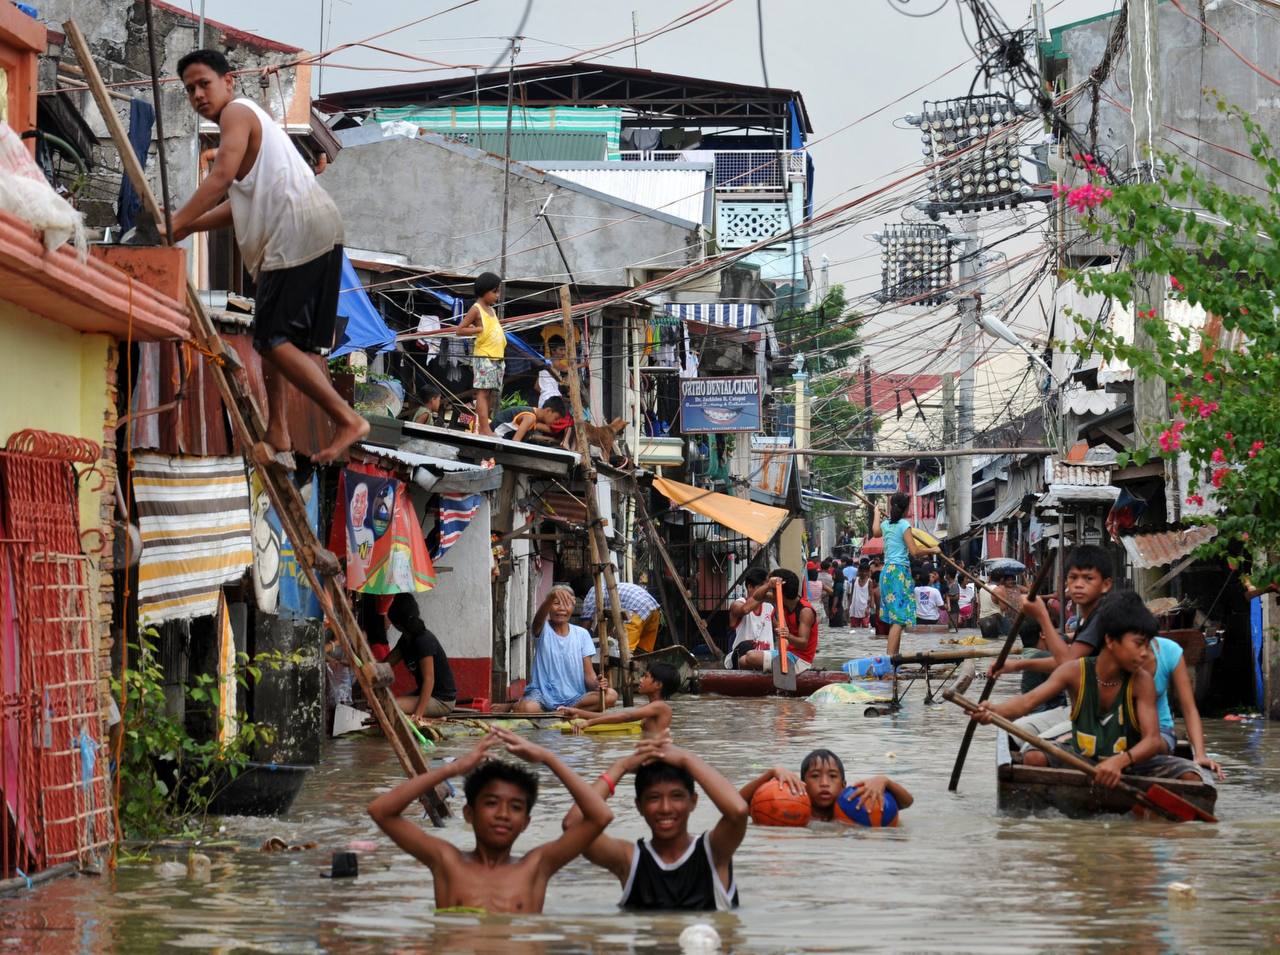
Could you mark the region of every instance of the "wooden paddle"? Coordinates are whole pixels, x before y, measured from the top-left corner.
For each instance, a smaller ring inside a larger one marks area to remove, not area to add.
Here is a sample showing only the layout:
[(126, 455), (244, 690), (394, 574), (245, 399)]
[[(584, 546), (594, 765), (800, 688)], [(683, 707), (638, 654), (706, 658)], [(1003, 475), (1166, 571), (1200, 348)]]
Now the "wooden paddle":
[[(788, 665), (788, 641), (783, 637), (779, 636), (772, 660), (772, 671), (774, 688), (782, 692), (795, 692), (797, 688), (797, 680), (794, 668)], [(776, 621), (779, 628), (785, 627), (785, 612), (783, 603), (782, 580), (775, 578)]]
[[(971, 721), (965, 731), (948, 784), (948, 790), (953, 792), (957, 790), (964, 763), (977, 725)], [(1026, 612), (1026, 601), (1016, 615), (1005, 642), (993, 665), (995, 670), (999, 670), (1007, 659), (1013, 643), (1017, 638)], [(1048, 575), (1052, 563), (1046, 559), (1042, 565), (1033, 583), (1028, 596), (1028, 601), (1036, 599), (1040, 589)], [(980, 695), (980, 701), (984, 701), (990, 697), (996, 683), (996, 679), (988, 679)]]
[[(1146, 791), (1123, 780), (1117, 786), (1145, 809), (1174, 821), (1198, 820), (1217, 823), (1216, 817), (1155, 782)], [(1097, 769), (1095, 764), (1073, 753), (1046, 741), (998, 714), (989, 713), (991, 723), (1013, 736), (1030, 744), (1050, 756), (1096, 779)], [(978, 705), (966, 697), (951, 690), (943, 690), (943, 697), (971, 714), (979, 710)], [(971, 725), (978, 725), (972, 720)]]

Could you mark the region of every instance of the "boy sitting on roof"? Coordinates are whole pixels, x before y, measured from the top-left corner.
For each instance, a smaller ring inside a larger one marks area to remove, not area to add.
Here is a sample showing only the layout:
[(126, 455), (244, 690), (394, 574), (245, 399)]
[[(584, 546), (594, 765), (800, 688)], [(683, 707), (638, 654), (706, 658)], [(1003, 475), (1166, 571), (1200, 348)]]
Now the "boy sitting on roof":
[[(1045, 682), (1031, 691), (997, 704), (985, 700), (971, 718), (989, 724), (991, 712), (1015, 720), (1064, 691), (1070, 695), (1071, 738), (1066, 747), (1097, 763), (1096, 783), (1114, 789), (1122, 774), (1162, 778), (1175, 778), (1212, 784), (1212, 774), (1191, 761), (1163, 753), (1154, 682), (1146, 668), (1151, 642), (1159, 625), (1135, 592), (1124, 592), (1111, 595), (1096, 612), (1101, 644), (1098, 655), (1079, 658), (1059, 665)], [(1035, 749), (1024, 754), (1025, 766), (1049, 766), (1049, 757)]]

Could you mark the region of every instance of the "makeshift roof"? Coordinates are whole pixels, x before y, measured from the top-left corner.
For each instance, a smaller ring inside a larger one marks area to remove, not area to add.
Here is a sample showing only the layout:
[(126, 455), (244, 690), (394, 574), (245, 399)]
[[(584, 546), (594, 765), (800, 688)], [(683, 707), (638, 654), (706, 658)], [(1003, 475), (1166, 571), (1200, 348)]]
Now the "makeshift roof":
[(702, 515), (761, 544), (767, 544), (790, 515), (789, 511), (682, 483), (663, 478), (654, 478), (653, 487), (675, 504)]
[[(729, 83), (594, 62), (573, 62), (515, 69), (516, 99), (524, 107), (574, 106), (607, 106), (624, 108), (639, 115), (625, 122), (631, 126), (713, 126), (788, 129), (792, 102), (805, 133), (813, 131), (801, 94), (796, 90)], [(330, 111), (383, 106), (427, 105), (442, 106), (507, 105), (506, 72), (486, 78), (478, 90), (474, 73), (431, 81), (326, 94), (318, 105)]]

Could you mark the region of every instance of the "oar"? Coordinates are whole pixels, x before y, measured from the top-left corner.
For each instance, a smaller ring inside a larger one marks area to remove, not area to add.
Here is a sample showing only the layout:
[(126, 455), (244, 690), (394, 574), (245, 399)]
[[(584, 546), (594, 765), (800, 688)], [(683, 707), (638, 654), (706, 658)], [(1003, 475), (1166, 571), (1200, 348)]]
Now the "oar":
[[(965, 731), (948, 784), (948, 790), (953, 792), (957, 790), (966, 757), (977, 725), (970, 721)], [(994, 663), (994, 669), (999, 670), (1007, 659), (1013, 643), (1017, 638), (1026, 610), (1026, 601), (1018, 611), (1002, 648)], [(1040, 588), (1047, 576), (1051, 563), (1046, 560), (1042, 565), (1033, 583), (1028, 596), (1028, 601), (1036, 599)], [(980, 695), (980, 701), (984, 701), (990, 697), (996, 683), (996, 679), (988, 679)]]
[[(1173, 821), (1201, 820), (1208, 822), (1217, 822), (1216, 817), (1157, 783), (1153, 783), (1146, 791), (1123, 780), (1117, 786), (1144, 808)], [(1023, 729), (1011, 721), (995, 713), (989, 713), (991, 723), (1013, 736), (1030, 744), (1050, 756), (1096, 779), (1097, 768), (1094, 764)], [(980, 708), (967, 697), (946, 689), (942, 697), (972, 714)], [(978, 725), (972, 720), (971, 725)]]
[[(772, 671), (774, 688), (782, 692), (795, 692), (797, 688), (795, 669), (787, 664), (788, 644), (786, 639), (779, 636), (772, 662)], [(775, 578), (776, 620), (779, 628), (785, 627), (785, 614), (783, 602), (782, 583), (780, 579)]]

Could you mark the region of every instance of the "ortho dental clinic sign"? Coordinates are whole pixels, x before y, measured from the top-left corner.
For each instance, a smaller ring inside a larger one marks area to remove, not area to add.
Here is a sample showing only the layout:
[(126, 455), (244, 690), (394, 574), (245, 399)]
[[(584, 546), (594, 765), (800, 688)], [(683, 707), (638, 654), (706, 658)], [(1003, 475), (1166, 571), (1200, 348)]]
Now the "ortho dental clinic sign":
[(688, 433), (758, 432), (761, 428), (761, 382), (757, 376), (702, 378), (686, 379), (681, 381), (681, 432)]

